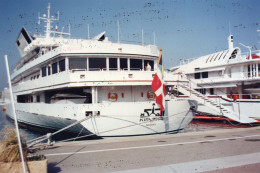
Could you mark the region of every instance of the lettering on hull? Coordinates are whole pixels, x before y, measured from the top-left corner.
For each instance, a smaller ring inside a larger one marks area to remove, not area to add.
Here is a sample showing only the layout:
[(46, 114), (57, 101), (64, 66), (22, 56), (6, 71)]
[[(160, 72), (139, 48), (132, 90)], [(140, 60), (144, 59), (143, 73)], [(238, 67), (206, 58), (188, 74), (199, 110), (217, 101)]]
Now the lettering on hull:
[(155, 104), (153, 102), (153, 104), (152, 107), (153, 105), (152, 109), (144, 109), (144, 113), (141, 113), (140, 116), (140, 122), (149, 122), (163, 120), (164, 112), (164, 110), (161, 116), (160, 113), (160, 108), (155, 108)]

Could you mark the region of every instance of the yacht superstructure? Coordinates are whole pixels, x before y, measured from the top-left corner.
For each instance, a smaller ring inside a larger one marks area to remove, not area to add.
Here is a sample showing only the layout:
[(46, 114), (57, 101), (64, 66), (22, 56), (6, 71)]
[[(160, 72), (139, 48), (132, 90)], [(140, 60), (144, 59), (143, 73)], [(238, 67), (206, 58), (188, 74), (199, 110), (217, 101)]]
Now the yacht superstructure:
[[(38, 19), (45, 21), (46, 26), (45, 36), (31, 36), (23, 27), (16, 43), (22, 58), (17, 64), (11, 77), (16, 110), (17, 114), (17, 118), (20, 123), (48, 129), (60, 129), (88, 117), (88, 119), (66, 130), (73, 133), (92, 134), (100, 136), (122, 136), (141, 135), (172, 132), (177, 132), (187, 126), (194, 116), (194, 111), (189, 108), (193, 107), (196, 110), (196, 101), (167, 97), (165, 110), (163, 115), (160, 115), (160, 108), (155, 102), (155, 98), (151, 86), (152, 81), (158, 66), (158, 57), (159, 51), (155, 45), (134, 45), (119, 43), (113, 43), (109, 41), (104, 32), (92, 39), (74, 39), (70, 38), (70, 33), (65, 33), (51, 30), (51, 23), (56, 19), (50, 16), (50, 4), (48, 7), (48, 14)], [(167, 73), (164, 78), (166, 89), (173, 84), (172, 78), (173, 74)], [(13, 117), (8, 97), (8, 92), (6, 89), (7, 115)], [(151, 69), (146, 70), (146, 66), (149, 62)]]
[(188, 81), (191, 83), (185, 85), (181, 82), (178, 86), (183, 95), (179, 97), (190, 96), (199, 101), (198, 114), (197, 118), (204, 119), (222, 119), (229, 118), (236, 121), (244, 123), (249, 123), (260, 122), (260, 105), (259, 107), (260, 99), (260, 89), (259, 88), (260, 84), (259, 80), (260, 74), (260, 52), (259, 50), (252, 52), (249, 46), (249, 53), (242, 53), (240, 47), (233, 47), (233, 36), (229, 34), (228, 43), (229, 48), (225, 50), (193, 59), (181, 61), (180, 66), (171, 68), (171, 71), (179, 77), (180, 81)]

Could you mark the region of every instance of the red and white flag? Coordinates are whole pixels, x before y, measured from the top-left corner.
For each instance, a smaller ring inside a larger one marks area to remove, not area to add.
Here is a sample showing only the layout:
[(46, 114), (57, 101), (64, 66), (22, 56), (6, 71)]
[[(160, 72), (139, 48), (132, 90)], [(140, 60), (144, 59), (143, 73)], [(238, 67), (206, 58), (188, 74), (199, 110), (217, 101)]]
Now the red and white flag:
[(157, 71), (154, 76), (152, 83), (152, 88), (156, 96), (156, 103), (160, 105), (160, 115), (162, 115), (162, 112), (165, 108), (165, 86), (164, 82), (162, 78), (162, 74), (159, 68), (157, 68)]
[(56, 24), (55, 29), (56, 33), (57, 32), (58, 28)]

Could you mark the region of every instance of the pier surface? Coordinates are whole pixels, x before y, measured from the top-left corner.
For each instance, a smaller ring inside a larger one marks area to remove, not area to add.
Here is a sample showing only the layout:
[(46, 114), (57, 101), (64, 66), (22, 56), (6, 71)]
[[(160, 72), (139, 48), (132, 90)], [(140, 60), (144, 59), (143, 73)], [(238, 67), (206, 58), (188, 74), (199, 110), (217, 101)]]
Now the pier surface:
[(242, 128), (222, 130), (215, 130), (204, 132), (198, 132), (182, 133), (170, 135), (160, 135), (124, 138), (119, 138), (59, 143), (44, 150), (39, 150), (37, 154), (44, 154), (48, 160), (48, 168), (49, 172), (96, 172), (112, 172), (129, 173), (140, 172), (144, 173), (163, 172), (212, 172), (216, 173), (221, 172), (234, 172), (238, 173), (243, 172), (259, 172), (260, 168), (260, 127), (253, 127), (251, 128)]

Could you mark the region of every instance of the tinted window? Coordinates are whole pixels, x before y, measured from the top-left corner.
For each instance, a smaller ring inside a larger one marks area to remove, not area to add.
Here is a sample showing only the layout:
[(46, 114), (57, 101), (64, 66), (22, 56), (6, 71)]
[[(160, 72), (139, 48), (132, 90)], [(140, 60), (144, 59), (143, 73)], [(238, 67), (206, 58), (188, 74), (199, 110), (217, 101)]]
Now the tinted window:
[(56, 62), (52, 64), (52, 74), (54, 74), (58, 72), (57, 67), (57, 62)]
[(46, 67), (42, 67), (41, 72), (42, 70), (42, 77), (45, 77), (46, 75)]
[(127, 70), (128, 66), (127, 68), (127, 59), (125, 58), (120, 58), (120, 69), (123, 70)]
[[(151, 67), (152, 72), (154, 69), (154, 61), (150, 60), (144, 60), (144, 66), (146, 67), (147, 66), (147, 62), (149, 62), (149, 64)], [(146, 69), (146, 68), (145, 67), (145, 69)]]
[(89, 68), (90, 72), (92, 70), (98, 70), (105, 69), (106, 67), (106, 58), (89, 58)]
[(72, 69), (87, 69), (87, 59), (85, 58), (70, 58), (69, 61), (69, 67), (70, 71)]
[(60, 71), (65, 71), (65, 59), (64, 59), (60, 61), (59, 62), (59, 71), (62, 72)]
[(130, 59), (130, 70), (138, 70), (142, 69), (142, 60), (140, 59)]
[(48, 66), (48, 75), (51, 75), (51, 68), (52, 67)]
[(117, 58), (109, 58), (109, 70), (117, 70)]
[(214, 95), (214, 88), (210, 88), (210, 95)]
[(208, 72), (202, 72), (202, 78), (208, 78)]
[(195, 79), (200, 79), (200, 73), (195, 73), (194, 76)]

